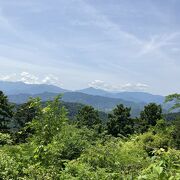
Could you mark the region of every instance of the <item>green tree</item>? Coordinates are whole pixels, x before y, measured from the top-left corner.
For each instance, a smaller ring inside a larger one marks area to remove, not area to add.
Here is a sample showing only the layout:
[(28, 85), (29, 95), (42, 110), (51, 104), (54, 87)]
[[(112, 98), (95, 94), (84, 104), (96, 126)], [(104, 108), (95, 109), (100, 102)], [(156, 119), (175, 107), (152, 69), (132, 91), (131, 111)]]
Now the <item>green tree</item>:
[(76, 119), (78, 123), (78, 125), (83, 126), (87, 126), (88, 128), (92, 128), (96, 125), (100, 124), (101, 122), (100, 118), (99, 117), (98, 111), (96, 110), (91, 106), (84, 106), (80, 111), (79, 109), (78, 115), (77, 113)]
[(173, 94), (166, 96), (165, 103), (170, 102), (172, 102), (173, 100), (174, 104), (170, 109), (170, 110), (179, 109), (180, 109), (180, 94), (174, 93), (176, 94)]
[(60, 100), (61, 96), (56, 96), (53, 101), (50, 101), (45, 104), (45, 107), (42, 107), (42, 103), (40, 99), (34, 99), (34, 101), (32, 102), (30, 107), (34, 107), (34, 106), (38, 109), (37, 114), (37, 116), (29, 125), (30, 128), (34, 129), (34, 135), (32, 138), (33, 141), (39, 144), (40, 143), (44, 145), (46, 145), (51, 142), (51, 141), (56, 134), (61, 130), (63, 124), (66, 124), (67, 120), (67, 110), (63, 107), (65, 106), (61, 106)]
[(150, 125), (155, 126), (158, 119), (159, 121), (162, 117), (162, 110), (161, 105), (157, 105), (156, 103), (151, 103), (144, 107), (144, 109), (140, 114), (140, 119), (141, 117), (142, 121), (146, 121), (145, 122), (149, 127)]
[(137, 116), (134, 120), (134, 129), (135, 133), (139, 133), (137, 134), (142, 133), (143, 133), (147, 131), (148, 127), (148, 125), (145, 120), (144, 120), (140, 118), (137, 118)]
[(131, 108), (125, 107), (121, 104), (119, 105), (117, 105), (117, 106), (110, 115), (109, 113), (108, 116), (109, 121), (107, 123), (107, 127), (108, 133), (116, 137), (120, 134), (124, 136), (126, 136), (133, 133), (133, 120), (130, 118), (131, 114), (130, 115)]
[(7, 95), (6, 97), (2, 91), (0, 91), (0, 129), (1, 131), (5, 131), (9, 128), (8, 126), (10, 121), (13, 116), (12, 106), (8, 101)]
[(38, 113), (40, 110), (37, 105), (32, 105), (35, 100), (31, 98), (29, 101), (23, 104), (18, 106), (14, 115), (14, 125), (17, 131), (14, 135), (14, 142), (17, 143), (23, 143), (27, 142), (27, 138), (31, 136), (34, 132), (33, 128), (29, 127), (28, 124), (28, 123), (32, 122), (32, 121), (38, 114)]
[(24, 125), (28, 122), (31, 122), (35, 117), (37, 114), (37, 107), (33, 106), (31, 106), (31, 104), (33, 101), (33, 99), (30, 99), (29, 101), (19, 106), (18, 107), (14, 115), (14, 118), (16, 123), (16, 127), (20, 128), (26, 126)]
[(174, 121), (173, 125), (174, 123), (175, 128), (173, 134), (174, 141), (176, 148), (180, 150), (180, 117), (179, 117)]

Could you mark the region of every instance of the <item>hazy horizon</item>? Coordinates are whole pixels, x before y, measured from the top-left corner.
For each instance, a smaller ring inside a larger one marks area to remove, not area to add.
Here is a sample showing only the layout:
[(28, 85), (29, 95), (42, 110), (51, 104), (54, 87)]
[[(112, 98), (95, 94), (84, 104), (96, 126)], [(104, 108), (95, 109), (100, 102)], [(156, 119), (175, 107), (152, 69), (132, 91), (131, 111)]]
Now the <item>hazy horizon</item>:
[(32, 0), (28, 1), (20, 0), (0, 0), (0, 80), (9, 81), (21, 81), (27, 83), (38, 83), (53, 84), (65, 89), (75, 90), (90, 87), (112, 91), (141, 91), (156, 94), (166, 95), (180, 91), (180, 23), (179, 19), (180, 15), (180, 1), (176, 0), (141, 0), (137, 1), (127, 0), (54, 0), (53, 2), (49, 0)]
[[(137, 93), (135, 92), (140, 93), (146, 93), (154, 95), (166, 96), (165, 94), (155, 93), (150, 92), (143, 90), (132, 90), (134, 89), (128, 90), (122, 90), (124, 89), (118, 90), (112, 90), (99, 87), (96, 87), (88, 85), (89, 86), (82, 87), (78, 89), (71, 89), (63, 88), (62, 86), (50, 83), (46, 83), (40, 82), (32, 83), (24, 82), (20, 80), (16, 81), (0, 80), (0, 84), (1, 82), (8, 83), (23, 83), (29, 85), (44, 85), (57, 87), (65, 90), (68, 92), (76, 92), (80, 91), (79, 92), (83, 90), (89, 90), (93, 89), (103, 91), (114, 94), (119, 93), (125, 93), (123, 92), (130, 93)], [(83, 93), (87, 94), (84, 92), (83, 92)], [(50, 91), (49, 93), (51, 93)], [(29, 94), (28, 92), (27, 94)], [(46, 91), (45, 92), (46, 94)]]

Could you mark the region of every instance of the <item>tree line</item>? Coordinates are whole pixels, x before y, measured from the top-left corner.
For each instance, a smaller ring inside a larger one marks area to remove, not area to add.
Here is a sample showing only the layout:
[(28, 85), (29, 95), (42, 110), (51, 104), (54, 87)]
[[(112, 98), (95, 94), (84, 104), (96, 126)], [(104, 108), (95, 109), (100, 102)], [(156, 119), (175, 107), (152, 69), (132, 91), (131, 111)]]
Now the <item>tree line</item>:
[[(74, 119), (76, 124), (80, 127), (85, 126), (88, 128), (94, 128), (98, 126), (99, 130), (105, 130), (111, 135), (116, 137), (119, 135), (127, 136), (136, 133), (142, 133), (146, 131), (151, 127), (156, 125), (158, 120), (160, 120), (163, 118), (162, 109), (161, 105), (157, 105), (156, 103), (150, 103), (144, 107), (144, 108), (141, 112), (139, 118), (131, 118), (131, 108), (126, 107), (122, 104), (117, 105), (112, 111), (112, 112), (108, 114), (108, 122), (104, 125), (99, 115), (98, 111), (91, 106), (83, 106), (78, 112)], [(0, 91), (0, 127), (1, 131), (7, 131), (11, 129), (11, 128), (16, 130), (20, 129), (26, 125), (26, 123), (30, 122), (36, 117), (38, 110), (37, 106), (31, 106), (35, 99), (30, 98), (28, 102), (20, 105), (15, 109), (12, 104), (8, 102), (8, 98), (4, 95), (2, 91)], [(179, 108), (179, 94), (175, 94), (167, 97), (165, 102), (176, 100), (176, 102), (171, 109)]]

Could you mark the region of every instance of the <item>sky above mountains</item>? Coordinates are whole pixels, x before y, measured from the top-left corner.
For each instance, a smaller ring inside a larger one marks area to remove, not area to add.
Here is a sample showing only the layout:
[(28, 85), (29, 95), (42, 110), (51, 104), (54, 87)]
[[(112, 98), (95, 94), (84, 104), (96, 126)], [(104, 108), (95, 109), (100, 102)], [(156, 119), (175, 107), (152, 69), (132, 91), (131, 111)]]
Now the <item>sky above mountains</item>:
[(158, 94), (167, 94), (175, 92), (180, 92), (180, 37), (180, 0), (140, 0), (136, 1), (132, 0), (32, 0), (0, 0), (0, 80), (15, 81), (22, 81), (28, 83), (41, 83), (54, 84), (67, 89), (79, 89), (89, 86), (114, 91), (146, 91)]

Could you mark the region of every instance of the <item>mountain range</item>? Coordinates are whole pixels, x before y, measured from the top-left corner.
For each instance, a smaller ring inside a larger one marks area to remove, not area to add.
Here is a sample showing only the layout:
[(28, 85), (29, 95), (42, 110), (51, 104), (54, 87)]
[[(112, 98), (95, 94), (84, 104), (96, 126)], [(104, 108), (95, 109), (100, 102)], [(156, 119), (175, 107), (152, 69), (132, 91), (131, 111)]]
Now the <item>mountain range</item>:
[(4, 92), (5, 94), (9, 95), (13, 95), (25, 93), (30, 94), (37, 94), (46, 92), (59, 93), (63, 93), (68, 91), (66, 90), (61, 88), (53, 85), (41, 84), (27, 84), (20, 81), (16, 82), (14, 82), (0, 81), (0, 90)]
[(97, 95), (107, 97), (114, 98), (118, 98), (129, 101), (138, 102), (148, 103), (153, 102), (158, 103), (160, 104), (164, 102), (164, 97), (160, 95), (154, 95), (149, 93), (143, 92), (117, 92), (119, 93), (110, 92), (99, 89), (96, 89), (91, 87), (89, 88), (84, 89), (77, 91), (79, 92), (86, 93), (84, 94)]
[(62, 100), (65, 102), (81, 103), (82, 104), (90, 105), (99, 110), (107, 112), (112, 110), (117, 104), (123, 104), (126, 106), (131, 107), (131, 112), (133, 116), (138, 116), (140, 112), (147, 103), (154, 102), (158, 104), (162, 104), (164, 100), (164, 97), (159, 95), (154, 95), (149, 93), (141, 92), (118, 92), (118, 93), (106, 91), (101, 89), (97, 89), (92, 87), (80, 90), (74, 91), (67, 90), (53, 85), (41, 84), (28, 84), (21, 82), (12, 82), (0, 81), (0, 88), (8, 97), (11, 102), (19, 104), (26, 102), (30, 97), (40, 97), (44, 101), (51, 100), (59, 94), (62, 94)]

